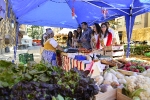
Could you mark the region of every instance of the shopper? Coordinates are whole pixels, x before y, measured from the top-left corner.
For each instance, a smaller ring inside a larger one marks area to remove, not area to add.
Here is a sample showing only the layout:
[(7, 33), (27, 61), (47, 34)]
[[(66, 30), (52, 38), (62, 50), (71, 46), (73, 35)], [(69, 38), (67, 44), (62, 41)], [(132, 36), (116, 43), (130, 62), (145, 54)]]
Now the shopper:
[(108, 30), (111, 34), (112, 33), (113, 38), (112, 43), (114, 46), (116, 43), (116, 35), (115, 31), (111, 28), (110, 27), (110, 23), (108, 22), (104, 22), (107, 24)]
[(101, 29), (98, 23), (94, 23), (93, 28), (93, 33), (91, 35), (91, 46), (92, 50), (96, 50), (95, 49), (97, 50), (100, 49), (100, 35)]
[(72, 45), (75, 49), (76, 48), (78, 47), (78, 41), (77, 43), (78, 38), (78, 34), (77, 30), (74, 30), (73, 34)]
[(63, 50), (58, 44), (55, 40), (54, 38), (54, 34), (52, 30), (48, 30), (47, 33), (48, 40), (44, 43), (44, 49), (42, 53), (42, 57), (44, 61), (53, 65), (53, 66), (57, 66), (56, 57), (56, 49), (63, 51)]
[(82, 35), (82, 28), (80, 27), (77, 28), (78, 35), (78, 39), (80, 39)]
[(68, 47), (72, 47), (72, 41), (73, 35), (71, 31), (68, 33), (67, 46)]
[(100, 43), (101, 43), (100, 47), (101, 49), (106, 47), (107, 46), (111, 46), (112, 45), (112, 41), (114, 37), (113, 37), (112, 33), (108, 31), (108, 28), (106, 23), (102, 23), (101, 26), (101, 31), (100, 38), (101, 36)]
[(43, 48), (44, 46), (44, 42), (46, 41), (47, 37), (46, 38), (47, 35), (47, 31), (50, 30), (51, 30), (51, 28), (47, 28), (45, 33), (42, 35), (41, 40), (41, 44)]
[(92, 33), (91, 29), (88, 28), (88, 24), (86, 22), (82, 22), (82, 30), (83, 30), (81, 38), (77, 41), (80, 43), (81, 43), (82, 47), (87, 49), (91, 49), (91, 44), (90, 43), (91, 37), (91, 33)]
[[(78, 41), (79, 41), (82, 35), (82, 28), (80, 27), (77, 28), (78, 36)], [(78, 47), (82, 47), (81, 43), (78, 42)]]

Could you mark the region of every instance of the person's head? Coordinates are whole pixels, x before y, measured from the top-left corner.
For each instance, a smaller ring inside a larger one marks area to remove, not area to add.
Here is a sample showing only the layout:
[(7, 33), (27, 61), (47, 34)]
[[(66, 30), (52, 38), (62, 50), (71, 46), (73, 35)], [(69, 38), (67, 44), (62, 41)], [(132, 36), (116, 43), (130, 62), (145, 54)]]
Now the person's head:
[(70, 31), (69, 30), (68, 37), (68, 38), (72, 38), (73, 36), (72, 32)]
[(81, 25), (82, 23), (82, 29), (85, 30), (89, 27), (88, 26), (86, 22), (82, 22)]
[(82, 28), (80, 27), (79, 28), (78, 26), (77, 31), (79, 34), (82, 32)]
[(109, 22), (105, 22), (108, 28), (110, 27), (110, 26)]
[(47, 28), (46, 31), (47, 32), (49, 30), (53, 30), (51, 28)]
[(77, 30), (74, 30), (73, 33), (75, 38), (79, 37), (78, 36), (78, 34)]
[(47, 33), (47, 38), (53, 38), (54, 36), (54, 32), (51, 30), (49, 30), (45, 33)]
[(102, 23), (101, 25), (101, 29), (102, 33), (106, 34), (103, 36), (106, 37), (108, 33), (108, 28), (106, 23)]
[(93, 31), (97, 33), (100, 33), (101, 29), (99, 24), (98, 23), (94, 23), (93, 27)]

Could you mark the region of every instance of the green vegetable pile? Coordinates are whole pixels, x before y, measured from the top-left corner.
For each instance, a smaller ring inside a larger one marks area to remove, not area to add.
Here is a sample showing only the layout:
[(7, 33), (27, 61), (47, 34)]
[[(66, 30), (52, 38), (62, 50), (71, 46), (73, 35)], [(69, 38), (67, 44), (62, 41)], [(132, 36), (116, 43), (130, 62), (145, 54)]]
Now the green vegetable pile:
[(60, 67), (50, 66), (52, 65), (40, 63), (39, 64), (32, 62), (28, 63), (27, 66), (26, 66), (22, 64), (17, 65), (10, 62), (2, 61), (0, 61), (0, 100), (63, 100), (62, 97), (66, 100), (90, 100), (94, 95), (98, 94), (99, 91), (93, 79), (89, 77), (87, 77), (83, 71), (79, 71), (76, 67), (67, 72), (65, 71)]

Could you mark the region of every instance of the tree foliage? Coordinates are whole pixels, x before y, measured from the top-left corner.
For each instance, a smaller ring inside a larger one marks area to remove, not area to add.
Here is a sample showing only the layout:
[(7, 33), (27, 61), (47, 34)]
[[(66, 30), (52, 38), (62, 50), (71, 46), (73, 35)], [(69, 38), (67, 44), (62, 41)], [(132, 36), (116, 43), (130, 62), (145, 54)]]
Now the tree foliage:
[(43, 31), (43, 27), (39, 26), (32, 25), (30, 28), (27, 28), (27, 33), (28, 33), (31, 38), (32, 36), (32, 39), (40, 39), (41, 35), (42, 37)]

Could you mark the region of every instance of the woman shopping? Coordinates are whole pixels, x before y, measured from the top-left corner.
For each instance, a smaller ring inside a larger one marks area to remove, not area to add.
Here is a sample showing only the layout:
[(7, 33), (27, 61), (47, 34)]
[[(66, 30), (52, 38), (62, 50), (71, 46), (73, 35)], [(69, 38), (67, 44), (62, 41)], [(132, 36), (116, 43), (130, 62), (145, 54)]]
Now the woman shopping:
[(44, 49), (42, 53), (42, 57), (44, 61), (50, 64), (52, 64), (52, 66), (57, 66), (56, 55), (56, 49), (63, 51), (63, 50), (54, 39), (53, 36), (54, 38), (54, 34), (52, 30), (48, 30), (47, 33), (48, 40), (44, 43)]
[(101, 44), (101, 48), (100, 46), (101, 50), (103, 48), (105, 48), (105, 46), (111, 46), (113, 44), (112, 41), (114, 37), (113, 38), (114, 35), (112, 33), (108, 31), (108, 28), (106, 23), (102, 23), (101, 26), (101, 35), (100, 33), (101, 40), (100, 38), (101, 42), (100, 40)]
[(72, 41), (72, 46), (75, 48), (79, 47), (78, 46), (78, 41), (77, 43), (78, 38), (78, 34), (77, 30), (74, 30), (73, 35), (74, 33)]
[(100, 35), (101, 29), (98, 23), (94, 23), (93, 28), (93, 32), (91, 36), (91, 44), (92, 50), (99, 50), (100, 48)]
[(73, 35), (71, 31), (68, 33), (67, 46), (68, 47), (72, 47), (72, 41)]

